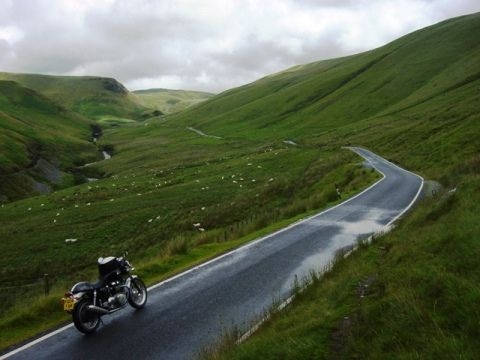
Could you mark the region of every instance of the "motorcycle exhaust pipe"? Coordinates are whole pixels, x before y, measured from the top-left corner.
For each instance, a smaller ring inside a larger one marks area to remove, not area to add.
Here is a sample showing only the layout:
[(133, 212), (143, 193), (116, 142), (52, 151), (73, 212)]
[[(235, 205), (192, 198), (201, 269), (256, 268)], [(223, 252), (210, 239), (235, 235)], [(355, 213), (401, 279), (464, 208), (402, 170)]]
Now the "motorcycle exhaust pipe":
[(110, 313), (110, 311), (100, 307), (93, 305), (89, 305), (88, 308), (91, 311), (104, 315)]

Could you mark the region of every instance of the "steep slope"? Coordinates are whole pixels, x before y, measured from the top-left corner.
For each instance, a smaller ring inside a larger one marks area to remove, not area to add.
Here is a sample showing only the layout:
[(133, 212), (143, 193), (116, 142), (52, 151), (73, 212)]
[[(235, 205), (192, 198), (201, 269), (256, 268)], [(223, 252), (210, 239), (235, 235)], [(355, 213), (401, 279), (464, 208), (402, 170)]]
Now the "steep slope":
[(96, 158), (97, 147), (88, 141), (91, 137), (91, 127), (94, 123), (57, 105), (45, 97), (12, 81), (0, 81), (0, 196), (2, 201), (15, 199), (30, 194), (49, 192), (53, 187), (61, 187), (73, 182), (73, 176), (64, 172), (76, 165)]
[(159, 110), (164, 114), (169, 114), (180, 111), (204, 101), (214, 96), (214, 94), (198, 91), (179, 90), (161, 89), (148, 89), (144, 90), (137, 90), (132, 92), (139, 98), (141, 103), (147, 107)]
[(409, 108), (424, 102), (434, 101), (445, 94), (479, 82), (479, 59), (480, 43), (478, 39), (480, 28), (480, 16), (475, 14), (449, 20), (405, 36), (383, 47), (357, 55), (298, 66), (236, 89), (229, 90), (175, 117), (176, 121), (183, 120), (190, 125), (221, 136), (230, 136), (234, 133), (252, 137), (279, 137), (285, 132), (292, 136), (303, 135), (312, 131), (323, 131), (369, 118), (377, 117)]
[(26, 74), (6, 73), (4, 72), (0, 74), (0, 80), (9, 80), (17, 82), (26, 87), (34, 90), (50, 98), (60, 105), (88, 117), (95, 119), (102, 119), (104, 116), (136, 119), (140, 119), (143, 112), (147, 109), (140, 104), (137, 98), (133, 95), (120, 83), (116, 79), (109, 78), (86, 76), (57, 76), (34, 74)]

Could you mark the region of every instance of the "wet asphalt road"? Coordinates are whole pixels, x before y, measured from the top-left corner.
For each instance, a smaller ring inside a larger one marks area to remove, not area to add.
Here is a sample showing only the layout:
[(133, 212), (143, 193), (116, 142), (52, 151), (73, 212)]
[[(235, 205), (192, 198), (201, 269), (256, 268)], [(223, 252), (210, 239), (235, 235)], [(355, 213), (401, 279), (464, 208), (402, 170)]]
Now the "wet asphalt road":
[(421, 178), (395, 166), (365, 149), (354, 149), (386, 177), (358, 196), (342, 204), (264, 238), (258, 240), (163, 283), (150, 290), (148, 303), (145, 309), (138, 311), (128, 308), (113, 315), (104, 317), (105, 326), (101, 326), (94, 336), (84, 336), (71, 327), (14, 354), (8, 359), (193, 359), (201, 348), (216, 341), (225, 329), (236, 326), (244, 330), (275, 300), (283, 300), (289, 297), (295, 275), (300, 279), (314, 269), (319, 270), (329, 263), (339, 249), (354, 245), (357, 239), (382, 229), (406, 209), (420, 192), (423, 182)]

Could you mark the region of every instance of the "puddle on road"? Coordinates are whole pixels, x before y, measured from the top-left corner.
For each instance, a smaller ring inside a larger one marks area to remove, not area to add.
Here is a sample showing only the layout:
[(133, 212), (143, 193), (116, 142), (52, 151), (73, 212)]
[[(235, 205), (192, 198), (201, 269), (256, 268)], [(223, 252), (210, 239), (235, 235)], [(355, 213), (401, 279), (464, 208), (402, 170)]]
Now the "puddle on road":
[[(308, 256), (289, 274), (274, 298), (288, 296), (296, 277), (300, 282), (309, 277), (312, 271), (321, 272), (330, 264), (339, 250), (354, 246), (358, 238), (367, 236), (383, 229), (386, 223), (396, 212), (378, 208), (356, 207), (347, 211), (347, 216), (338, 221), (325, 219), (325, 215), (310, 219), (302, 223), (299, 228), (300, 234), (302, 226), (325, 229), (318, 232), (318, 248), (314, 243), (312, 248), (317, 248), (317, 251)], [(268, 255), (270, 245), (277, 249), (278, 243), (267, 241), (262, 241), (239, 249), (227, 255), (220, 261), (214, 261), (208, 265), (193, 270), (190, 276), (184, 277), (183, 281), (171, 283), (172, 286), (164, 286), (162, 292), (163, 296), (172, 294), (190, 287), (192, 283), (200, 282), (206, 280), (213, 274), (226, 271), (235, 263), (242, 264), (243, 259), (251, 255), (253, 251), (257, 254), (265, 251)], [(323, 231), (331, 231), (332, 227), (336, 229), (335, 235), (329, 239), (322, 238)], [(348, 220), (354, 213), (356, 219)], [(311, 234), (311, 231), (306, 231), (306, 234)], [(286, 244), (291, 242), (286, 240)]]
[[(339, 230), (338, 234), (332, 237), (326, 247), (324, 246), (316, 253), (304, 259), (300, 265), (292, 272), (285, 282), (280, 292), (288, 296), (296, 280), (301, 283), (309, 279), (312, 272), (322, 273), (331, 263), (334, 259), (336, 254), (342, 249), (348, 249), (353, 247), (356, 243), (357, 239), (366, 237), (382, 230), (385, 228), (386, 219), (390, 218), (397, 212), (388, 210), (376, 208), (363, 208), (360, 212), (362, 218), (349, 221), (344, 220), (336, 221), (313, 218), (308, 221), (308, 225), (317, 227), (336, 226)], [(321, 233), (318, 234), (320, 239)], [(357, 216), (360, 213), (356, 212)]]

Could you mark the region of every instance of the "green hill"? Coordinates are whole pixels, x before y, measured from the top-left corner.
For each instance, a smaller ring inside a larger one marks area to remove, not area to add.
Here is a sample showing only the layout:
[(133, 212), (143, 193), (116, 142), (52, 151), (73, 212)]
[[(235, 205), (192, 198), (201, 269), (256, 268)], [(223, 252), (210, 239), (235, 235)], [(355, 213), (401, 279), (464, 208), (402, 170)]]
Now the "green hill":
[(241, 134), (251, 138), (279, 138), (283, 133), (292, 136), (304, 136), (314, 131), (326, 131), (370, 119), (386, 118), (391, 115), (437, 101), (449, 94), (471, 87), (480, 77), (478, 62), (480, 48), (478, 40), (479, 25), (478, 14), (452, 19), (405, 36), (383, 47), (357, 55), (298, 66), (236, 89), (229, 90), (191, 110), (182, 113), (175, 118), (182, 119), (190, 125), (225, 137)]
[(12, 81), (0, 81), (0, 197), (1, 201), (10, 200), (32, 194), (49, 192), (51, 189), (73, 184), (72, 175), (64, 172), (77, 164), (96, 158), (97, 148), (87, 140), (91, 139), (91, 127), (94, 123), (57, 105), (45, 97)]
[(158, 89), (149, 89), (145, 90), (137, 90), (132, 92), (137, 95), (143, 105), (150, 108), (159, 110), (164, 114), (169, 114), (180, 111), (206, 100), (214, 96), (214, 94), (205, 92), (182, 90)]
[[(63, 319), (57, 308), (57, 298), (74, 278), (95, 275), (94, 257), (129, 249), (142, 275), (151, 282), (185, 267), (347, 198), (372, 182), (376, 175), (362, 168), (359, 158), (341, 147), (350, 144), (363, 146), (427, 178), (439, 181), (446, 189), (433, 199), (427, 199), (388, 237), (343, 261), (339, 280), (308, 294), (306, 310), (297, 324), (288, 313), (262, 337), (229, 352), (225, 358), (306, 358), (334, 357), (341, 350), (351, 357), (365, 358), (369, 349), (379, 358), (450, 355), (471, 358), (478, 346), (478, 303), (480, 291), (479, 229), (480, 147), (480, 14), (474, 14), (445, 21), (410, 34), (379, 48), (352, 56), (301, 65), (220, 94), (193, 107), (171, 115), (106, 130), (100, 142), (113, 150), (113, 159), (93, 166), (108, 176), (92, 186), (87, 184), (5, 205), (0, 216), (0, 280), (32, 279), (41, 271), (59, 275), (53, 297), (41, 300), (34, 306), (10, 308), (11, 298), (5, 300), (4, 315), (0, 315), (0, 332), (8, 334), (2, 347)], [(374, 274), (378, 280), (378, 291), (364, 303), (355, 296), (356, 285)], [(329, 347), (344, 317), (359, 319), (340, 349)], [(63, 240), (78, 237), (73, 250)], [(336, 195), (334, 183), (341, 186), (341, 199)], [(38, 235), (32, 239), (31, 230), (36, 228)], [(322, 297), (322, 290), (328, 291), (328, 299)], [(204, 232), (193, 226), (200, 222)], [(47, 324), (44, 320), (45, 312), (50, 314)], [(421, 329), (421, 336), (410, 329)], [(93, 260), (85, 262), (85, 253)]]
[(93, 119), (100, 120), (113, 117), (133, 119), (140, 119), (143, 112), (148, 109), (138, 103), (138, 99), (133, 95), (120, 83), (117, 80), (110, 78), (87, 76), (57, 76), (33, 74), (21, 74), (0, 72), (0, 80), (9, 80), (17, 82), (22, 85), (46, 96), (53, 100), (59, 105)]

